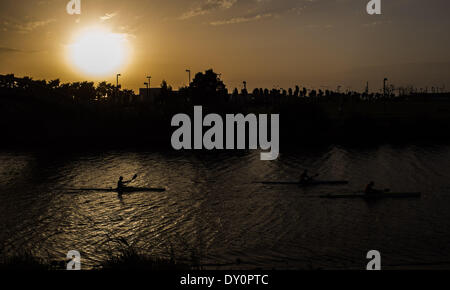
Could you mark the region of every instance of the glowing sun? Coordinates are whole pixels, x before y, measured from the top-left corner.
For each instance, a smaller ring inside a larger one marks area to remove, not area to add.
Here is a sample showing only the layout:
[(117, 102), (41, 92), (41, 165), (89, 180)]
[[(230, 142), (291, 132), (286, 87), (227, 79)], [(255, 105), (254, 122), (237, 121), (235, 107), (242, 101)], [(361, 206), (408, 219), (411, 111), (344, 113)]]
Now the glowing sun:
[(126, 37), (122, 34), (118, 34), (112, 33), (107, 30), (98, 28), (91, 28), (81, 32), (80, 34), (76, 36), (73, 42), (69, 47), (68, 57), (71, 63), (78, 69), (87, 74), (100, 76), (109, 74), (115, 72), (125, 64), (129, 55), (128, 43)]

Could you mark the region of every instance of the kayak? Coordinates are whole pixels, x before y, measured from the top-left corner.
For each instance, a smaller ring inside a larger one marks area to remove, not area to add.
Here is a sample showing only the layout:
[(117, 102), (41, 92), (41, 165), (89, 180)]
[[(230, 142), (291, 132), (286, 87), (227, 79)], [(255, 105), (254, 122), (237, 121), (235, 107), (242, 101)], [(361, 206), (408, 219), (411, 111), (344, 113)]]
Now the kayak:
[[(164, 188), (141, 188), (129, 187), (125, 187), (121, 190), (124, 192), (132, 193), (135, 192), (163, 192), (167, 190)], [(118, 189), (114, 189), (114, 191), (118, 191)]]
[[(125, 187), (121, 190), (125, 193), (129, 193), (146, 192), (163, 192), (167, 190), (164, 188), (145, 188), (129, 187)], [(73, 189), (68, 189), (66, 190), (77, 191), (92, 191), (111, 192), (118, 192), (118, 188), (75, 188), (77, 189), (71, 188)]]
[(374, 195), (367, 195), (363, 193), (350, 194), (346, 195), (323, 195), (319, 197), (321, 198), (334, 199), (351, 199), (356, 198), (371, 199), (392, 198), (420, 198), (422, 193), (418, 192), (409, 192), (397, 193), (393, 193), (387, 192), (389, 193), (382, 193)]
[(269, 181), (257, 182), (262, 184), (271, 185), (289, 185), (308, 186), (327, 185), (345, 185), (349, 183), (349, 181), (340, 180), (330, 181), (325, 181), (316, 180), (307, 182), (291, 181)]

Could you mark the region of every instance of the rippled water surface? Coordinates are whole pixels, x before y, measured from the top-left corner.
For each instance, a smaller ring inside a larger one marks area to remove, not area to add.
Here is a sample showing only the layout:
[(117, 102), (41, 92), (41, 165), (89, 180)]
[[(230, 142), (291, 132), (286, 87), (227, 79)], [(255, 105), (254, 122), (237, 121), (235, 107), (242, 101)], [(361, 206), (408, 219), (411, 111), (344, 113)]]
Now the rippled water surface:
[[(203, 263), (226, 264), (241, 259), (241, 267), (258, 268), (323, 268), (327, 269), (364, 268), (367, 261), (364, 256), (371, 248), (382, 252), (383, 264), (394, 266), (425, 264), (439, 265), (443, 268), (450, 268), (450, 146), (393, 146), (386, 145), (368, 148), (333, 146), (318, 148), (306, 148), (297, 153), (285, 153), (275, 162), (261, 162), (259, 152), (217, 153), (117, 151), (68, 153), (46, 152), (0, 152), (0, 240), (7, 250), (29, 248), (44, 257), (63, 258), (69, 250), (80, 250), (85, 265), (90, 268), (105, 259), (108, 249), (115, 246), (110, 240), (120, 237), (152, 254), (167, 256), (172, 246), (177, 253), (186, 254), (195, 251)], [(361, 200), (321, 200), (318, 195), (356, 192), (373, 179), (379, 187), (404, 192), (423, 192), (422, 199), (381, 200), (375, 203)], [(321, 178), (350, 180), (350, 185), (301, 188), (294, 186), (270, 186), (254, 183), (263, 180), (296, 180), (304, 167), (321, 174)], [(120, 174), (130, 179), (135, 173), (139, 176), (133, 186), (140, 187), (166, 187), (166, 192), (140, 193), (128, 194), (120, 198), (113, 192), (69, 190), (75, 188), (105, 188), (114, 187)]]

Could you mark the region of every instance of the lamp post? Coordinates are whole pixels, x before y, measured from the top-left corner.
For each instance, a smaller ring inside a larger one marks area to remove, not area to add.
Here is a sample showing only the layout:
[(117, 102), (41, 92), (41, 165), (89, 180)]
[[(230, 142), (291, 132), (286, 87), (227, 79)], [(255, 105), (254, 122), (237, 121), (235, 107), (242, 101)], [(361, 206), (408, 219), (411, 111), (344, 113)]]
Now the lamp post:
[(145, 82), (144, 85), (146, 85), (147, 89), (147, 101), (149, 98), (149, 83)]
[(151, 78), (153, 77), (150, 76), (145, 77), (148, 79), (148, 86), (150, 89), (151, 85)]
[(117, 74), (116, 77), (116, 96), (117, 100), (119, 96), (119, 78), (121, 75), (122, 74)]
[(389, 80), (386, 78), (384, 78), (383, 85), (383, 96), (386, 96), (386, 82)]
[(116, 77), (116, 84), (117, 90), (119, 87), (119, 78), (121, 75), (122, 74), (117, 74)]
[(188, 86), (190, 85), (191, 81), (191, 71), (192, 70), (188, 69), (185, 71), (188, 73), (189, 77), (189, 81)]

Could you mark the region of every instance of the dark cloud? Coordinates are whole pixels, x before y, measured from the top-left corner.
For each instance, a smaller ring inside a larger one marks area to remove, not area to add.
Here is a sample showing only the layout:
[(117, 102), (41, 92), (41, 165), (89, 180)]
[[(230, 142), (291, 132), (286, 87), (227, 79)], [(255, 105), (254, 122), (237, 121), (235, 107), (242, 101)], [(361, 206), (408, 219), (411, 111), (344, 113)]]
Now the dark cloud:
[(15, 48), (7, 47), (1, 47), (0, 45), (0, 54), (13, 53), (35, 53), (40, 51), (34, 50), (24, 50)]
[(183, 20), (192, 18), (198, 16), (209, 14), (215, 11), (230, 11), (227, 18), (216, 19), (208, 23), (214, 26), (232, 24), (237, 24), (258, 21), (285, 15), (285, 14), (290, 13), (299, 14), (304, 8), (317, 0), (237, 0), (207, 0), (194, 6), (186, 12), (179, 18)]
[(222, 9), (228, 9), (232, 7), (236, 4), (237, 0), (207, 0), (198, 5), (198, 4), (186, 12), (181, 15), (180, 19), (188, 19), (193, 17), (207, 14), (215, 10)]
[(227, 20), (217, 21), (210, 22), (211, 25), (215, 26), (233, 24), (245, 23), (250, 22), (257, 21), (268, 18), (272, 18), (274, 16), (273, 15), (269, 13), (267, 14), (259, 14), (252, 16), (242, 17), (238, 17), (232, 18)]

